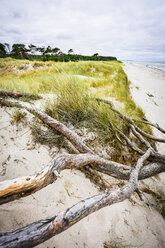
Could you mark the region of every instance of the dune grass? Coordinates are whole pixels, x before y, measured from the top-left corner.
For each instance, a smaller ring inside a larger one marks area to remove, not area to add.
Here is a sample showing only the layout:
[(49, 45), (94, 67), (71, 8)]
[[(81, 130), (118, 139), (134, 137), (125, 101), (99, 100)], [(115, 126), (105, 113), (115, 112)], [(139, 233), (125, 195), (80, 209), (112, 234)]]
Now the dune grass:
[[(64, 62), (43, 62), (11, 59), (10, 57), (5, 59), (0, 59), (0, 89), (33, 93), (36, 94), (47, 93), (56, 94), (55, 101), (46, 103), (45, 109), (48, 114), (66, 124), (70, 122), (77, 128), (82, 127), (86, 127), (98, 134), (98, 138), (97, 142), (101, 143), (104, 142), (113, 144), (115, 146), (117, 142), (112, 126), (116, 126), (126, 134), (128, 134), (128, 129), (125, 123), (114, 113), (110, 110), (109, 106), (103, 103), (98, 103), (95, 99), (96, 97), (113, 100), (117, 101), (117, 107), (125, 114), (135, 119), (140, 120), (144, 117), (144, 113), (134, 102), (130, 94), (130, 84), (125, 73), (122, 68), (121, 63), (116, 61), (106, 62), (98, 61)], [(151, 129), (140, 122), (140, 127), (147, 131), (151, 132)]]
[[(8, 58), (4, 59), (0, 59), (0, 88), (3, 89), (9, 90), (26, 92), (39, 94), (42, 93), (56, 93), (56, 85), (60, 83), (66, 85), (66, 82), (74, 82), (74, 77), (80, 84), (80, 81), (87, 86), (88, 92), (93, 93), (99, 97), (113, 97), (117, 100), (123, 102), (125, 105), (123, 110), (130, 115), (134, 114), (137, 116), (142, 117), (143, 115), (142, 111), (138, 108), (132, 100), (129, 90), (129, 84), (127, 77), (122, 68), (120, 63), (116, 61), (108, 62), (96, 62), (92, 61), (70, 62), (66, 63), (60, 62), (43, 62), (23, 60), (19, 60)], [(31, 65), (32, 70), (27, 70), (26, 65)], [(91, 78), (78, 78), (79, 75), (85, 76)]]

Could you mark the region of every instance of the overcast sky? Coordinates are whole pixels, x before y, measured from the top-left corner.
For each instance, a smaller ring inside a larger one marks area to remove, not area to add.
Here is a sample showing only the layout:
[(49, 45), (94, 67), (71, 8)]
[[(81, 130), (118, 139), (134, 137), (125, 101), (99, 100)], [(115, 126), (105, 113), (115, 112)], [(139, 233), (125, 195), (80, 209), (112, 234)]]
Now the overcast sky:
[(63, 52), (67, 52), (71, 48), (77, 53), (91, 55), (97, 52), (101, 55), (110, 55), (115, 56), (119, 59), (148, 60), (165, 61), (165, 0), (0, 0), (0, 42), (6, 42), (11, 44), (18, 43), (41, 45), (45, 46), (50, 45), (54, 47), (59, 47)]

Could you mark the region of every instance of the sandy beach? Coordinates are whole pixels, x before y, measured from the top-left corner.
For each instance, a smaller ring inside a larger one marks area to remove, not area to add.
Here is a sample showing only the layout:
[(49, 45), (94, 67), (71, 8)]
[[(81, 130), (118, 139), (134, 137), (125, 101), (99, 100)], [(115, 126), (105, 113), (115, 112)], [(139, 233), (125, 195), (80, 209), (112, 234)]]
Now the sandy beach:
[[(131, 199), (105, 208), (89, 216), (62, 233), (40, 245), (37, 247), (44, 248), (48, 247), (53, 248), (104, 248), (104, 242), (113, 242), (118, 247), (129, 245), (129, 247), (160, 248), (165, 247), (165, 221), (155, 207), (155, 202), (152, 196), (148, 194), (144, 194), (145, 198), (144, 202), (140, 201), (136, 193), (132, 195)], [(53, 215), (59, 211), (64, 210), (83, 199), (94, 195), (99, 194), (99, 190), (80, 171), (72, 170), (66, 170), (61, 173), (61, 178), (54, 183), (34, 194), (25, 198), (0, 206), (0, 231), (15, 229), (31, 223), (40, 219)], [(8, 108), (0, 108), (0, 149), (1, 153), (0, 160), (1, 167), (0, 176), (1, 181), (31, 174), (35, 173), (44, 168), (55, 155), (66, 152), (64, 149), (59, 150), (57, 147), (50, 148), (44, 145), (34, 144), (28, 124), (25, 126), (21, 123), (17, 125), (11, 125), (11, 114), (13, 110)], [(165, 75), (163, 72), (142, 66), (126, 63), (123, 67), (132, 83), (131, 88), (132, 95), (136, 103), (141, 106), (149, 120), (159, 123), (163, 127), (165, 127)], [(165, 174), (160, 174), (162, 175), (144, 180), (139, 185), (149, 187), (156, 191), (161, 189), (165, 192), (165, 183), (164, 178)], [(165, 151), (165, 144), (158, 147), (159, 151)], [(117, 180), (110, 178), (109, 182), (113, 184), (117, 184)], [(33, 118), (29, 113), (26, 118)], [(66, 187), (69, 192), (67, 194)]]
[[(165, 127), (165, 71), (159, 69), (153, 68), (138, 64), (125, 62), (123, 67), (128, 77), (128, 78), (131, 82), (131, 93), (136, 104), (140, 106), (143, 110), (145, 112), (146, 118), (150, 121), (154, 123), (158, 123), (160, 126)], [(165, 145), (163, 144), (159, 144), (157, 149), (161, 152), (165, 153)], [(162, 134), (157, 129), (153, 129), (155, 135), (159, 135), (161, 138)]]

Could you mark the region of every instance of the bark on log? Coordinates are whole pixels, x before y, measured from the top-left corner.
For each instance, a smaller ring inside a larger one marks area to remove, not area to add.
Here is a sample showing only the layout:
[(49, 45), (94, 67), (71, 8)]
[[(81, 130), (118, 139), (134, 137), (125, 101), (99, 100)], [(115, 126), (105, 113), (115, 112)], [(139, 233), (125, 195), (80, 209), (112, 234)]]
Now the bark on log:
[[(36, 192), (50, 184), (54, 182), (57, 178), (59, 174), (62, 170), (67, 169), (80, 168), (87, 165), (92, 165), (92, 167), (101, 172), (119, 179), (127, 179), (128, 181), (132, 168), (133, 167), (128, 166), (101, 158), (99, 156), (90, 154), (64, 154), (56, 157), (51, 161), (45, 169), (38, 173), (32, 176), (27, 176), (1, 182), (0, 185), (0, 205), (20, 198), (25, 197)], [(144, 179), (165, 171), (165, 164), (157, 163), (152, 163), (146, 166), (143, 166), (139, 174), (139, 179)]]
[(144, 162), (149, 156), (151, 152), (151, 149), (148, 149), (146, 153), (138, 160), (136, 168), (132, 170), (128, 183), (123, 187), (112, 192), (108, 192), (89, 198), (85, 200), (81, 201), (65, 211), (46, 219), (41, 220), (19, 229), (12, 231), (0, 233), (0, 247), (5, 248), (9, 247), (11, 248), (18, 247), (16, 248), (23, 247), (33, 247), (44, 242), (54, 236), (64, 231), (82, 219), (90, 214), (95, 212), (104, 207), (109, 206), (115, 203), (123, 201), (131, 196), (132, 193), (137, 189), (138, 185), (138, 175), (141, 168)]

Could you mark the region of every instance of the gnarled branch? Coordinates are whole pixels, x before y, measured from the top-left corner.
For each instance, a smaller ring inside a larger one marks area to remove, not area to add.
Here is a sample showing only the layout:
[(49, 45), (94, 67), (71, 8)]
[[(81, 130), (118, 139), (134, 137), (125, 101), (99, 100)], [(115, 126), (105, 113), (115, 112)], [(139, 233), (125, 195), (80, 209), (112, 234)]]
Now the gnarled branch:
[(138, 185), (138, 175), (141, 168), (145, 160), (149, 157), (151, 153), (151, 149), (148, 149), (146, 153), (138, 160), (136, 168), (132, 170), (128, 183), (123, 187), (112, 192), (109, 192), (94, 196), (85, 200), (81, 201), (65, 211), (51, 217), (33, 223), (29, 225), (19, 229), (12, 231), (0, 233), (0, 246), (3, 248), (11, 247), (9, 248), (18, 247), (16, 248), (23, 247), (33, 247), (41, 243), (62, 232), (70, 227), (82, 219), (90, 214), (95, 212), (104, 207), (109, 206), (115, 203), (123, 201), (131, 196), (132, 193), (137, 189)]
[[(28, 106), (23, 103), (18, 102), (16, 101), (12, 101), (8, 99), (4, 99), (0, 98), (0, 104), (3, 106), (13, 107), (17, 107), (23, 109), (25, 109), (31, 113), (35, 115), (46, 124), (57, 131), (64, 135), (74, 146), (80, 153), (89, 153), (94, 154), (94, 153), (89, 147), (85, 145), (81, 139), (74, 131), (70, 129), (60, 122), (46, 114), (46, 113), (40, 111), (32, 108), (30, 105)], [(149, 161), (161, 162), (161, 163), (165, 162), (165, 155), (160, 154), (155, 152), (156, 153), (152, 153), (152, 156), (149, 157)], [(127, 142), (131, 148), (132, 147), (135, 150), (140, 154), (144, 154), (144, 152), (136, 146), (132, 144), (131, 146), (131, 143), (127, 137), (125, 137)], [(120, 132), (124, 138), (125, 135)], [(130, 124), (130, 126), (131, 126), (135, 124)], [(131, 118), (126, 117), (126, 118), (130, 119)], [(106, 101), (106, 103), (108, 102), (110, 101)]]
[[(32, 176), (27, 176), (5, 181), (0, 183), (0, 204), (2, 204), (30, 195), (52, 183), (57, 179), (58, 175), (62, 170), (67, 169), (80, 168), (87, 165), (92, 165), (92, 167), (101, 172), (119, 179), (129, 179), (130, 174), (132, 170), (132, 167), (128, 166), (108, 160), (102, 158), (96, 155), (88, 154), (62, 154), (52, 159), (46, 168), (40, 172)], [(165, 164), (161, 163), (150, 163), (142, 168), (139, 174), (139, 179), (144, 179), (165, 171)]]
[[(165, 143), (165, 139), (161, 138), (158, 138), (145, 132), (135, 125), (134, 120), (129, 117), (128, 117), (115, 108), (114, 104), (109, 100), (102, 99), (98, 98), (95, 99), (99, 102), (102, 102), (109, 105), (111, 110), (118, 114), (118, 116), (122, 119), (126, 121), (130, 124), (133, 125), (138, 132), (143, 135), (143, 136), (156, 141), (159, 142)], [(162, 128), (163, 132), (165, 131)], [(161, 130), (160, 126), (159, 129), (160, 130)]]

